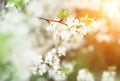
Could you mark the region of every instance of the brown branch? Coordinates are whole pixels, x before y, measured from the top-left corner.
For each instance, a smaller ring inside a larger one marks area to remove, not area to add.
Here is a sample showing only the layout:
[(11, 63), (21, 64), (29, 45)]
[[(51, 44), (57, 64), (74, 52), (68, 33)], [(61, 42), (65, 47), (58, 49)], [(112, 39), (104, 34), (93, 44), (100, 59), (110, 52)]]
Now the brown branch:
[(47, 18), (38, 17), (39, 19), (46, 20), (49, 24), (52, 20), (52, 22), (56, 22), (67, 26), (67, 24), (62, 22), (62, 20), (56, 21), (58, 20), (45, 19)]

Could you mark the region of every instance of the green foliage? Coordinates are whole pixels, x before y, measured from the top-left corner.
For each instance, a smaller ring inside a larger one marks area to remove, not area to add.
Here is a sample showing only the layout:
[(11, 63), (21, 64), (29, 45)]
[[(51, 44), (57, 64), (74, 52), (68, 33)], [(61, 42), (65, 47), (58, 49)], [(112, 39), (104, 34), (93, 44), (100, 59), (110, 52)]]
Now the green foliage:
[[(0, 64), (0, 79), (4, 79), (4, 81), (13, 81), (14, 75), (15, 77), (15, 70), (16, 70), (12, 63), (10, 62), (3, 63), (5, 62), (1, 63)], [(5, 76), (7, 77), (4, 77)]]
[(11, 37), (11, 34), (6, 34), (0, 33), (0, 63), (4, 56), (4, 54), (6, 51), (8, 47), (7, 44)]
[(42, 76), (38, 74), (40, 73), (35, 74), (37, 75), (32, 74), (29, 80), (30, 81), (46, 81), (47, 73), (46, 73)]
[(66, 74), (69, 72), (70, 68), (69, 67), (65, 67), (63, 65), (60, 69)]
[(63, 10), (58, 13), (58, 17), (62, 19), (66, 19), (69, 15), (69, 12), (67, 10)]
[[(0, 79), (2, 80), (3, 79), (5, 81), (14, 81), (11, 79), (13, 79), (15, 72), (15, 68), (11, 62), (6, 60), (5, 58), (8, 58), (6, 56), (10, 57), (8, 56), (10, 55), (6, 55), (7, 52), (9, 52), (9, 46), (10, 48), (9, 43), (10, 38), (11, 40), (12, 35), (9, 33), (0, 33)], [(4, 77), (5, 76), (7, 77)]]
[(89, 25), (93, 22), (95, 18), (89, 18), (88, 14), (87, 14), (83, 17), (79, 17), (80, 22), (87, 23)]
[(25, 0), (9, 0), (7, 1), (13, 4), (18, 8), (19, 8), (23, 10), (26, 6), (25, 2), (23, 1)]

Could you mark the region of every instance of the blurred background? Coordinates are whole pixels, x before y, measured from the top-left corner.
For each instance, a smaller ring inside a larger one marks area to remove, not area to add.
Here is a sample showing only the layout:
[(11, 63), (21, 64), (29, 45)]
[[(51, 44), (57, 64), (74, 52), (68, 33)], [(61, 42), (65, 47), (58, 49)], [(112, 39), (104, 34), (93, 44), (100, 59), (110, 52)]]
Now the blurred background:
[[(48, 24), (46, 21), (39, 20), (34, 17), (42, 17), (52, 19), (57, 19), (57, 14), (59, 10), (66, 9), (70, 11), (76, 18), (84, 16), (87, 14), (92, 18), (95, 17), (95, 19), (92, 24), (94, 25), (94, 32), (91, 32), (86, 35), (82, 41), (80, 39), (79, 43), (75, 44), (71, 44), (72, 47), (69, 48), (66, 56), (61, 58), (62, 61), (66, 61), (74, 64), (74, 68), (72, 72), (68, 75), (66, 80), (64, 81), (77, 81), (77, 79), (76, 78), (80, 69), (87, 68), (94, 75), (95, 81), (101, 81), (102, 73), (109, 70), (109, 67), (115, 67), (114, 71), (116, 72), (116, 76), (114, 80), (110, 80), (113, 81), (120, 81), (120, 26), (120, 14), (120, 0), (50, 0), (52, 1), (46, 0), (25, 0), (26, 3), (28, 3), (26, 7), (24, 7), (24, 5), (21, 1), (13, 0), (0, 0), (0, 81), (54, 81), (53, 79), (49, 79), (44, 76), (44, 77), (37, 75), (33, 75), (29, 69), (29, 68), (32, 63), (36, 58), (35, 54), (38, 53), (38, 54), (42, 52), (43, 53), (50, 48), (53, 43), (50, 32), (47, 32), (45, 28)], [(21, 10), (23, 13), (25, 10), (29, 13), (24, 12), (27, 14), (31, 14), (31, 16), (27, 16), (22, 13), (21, 14)], [(12, 1), (16, 3), (16, 7), (15, 8), (11, 3), (10, 2)], [(15, 11), (17, 6), (19, 11), (19, 12)], [(11, 11), (7, 10), (10, 6)], [(109, 80), (105, 80), (103, 81), (107, 81)]]

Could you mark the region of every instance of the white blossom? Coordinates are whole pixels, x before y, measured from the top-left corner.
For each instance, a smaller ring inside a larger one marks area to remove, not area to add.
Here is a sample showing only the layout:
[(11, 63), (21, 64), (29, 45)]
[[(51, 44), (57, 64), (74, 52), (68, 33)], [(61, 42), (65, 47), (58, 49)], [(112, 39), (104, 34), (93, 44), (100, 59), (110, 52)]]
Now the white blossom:
[(36, 65), (38, 65), (43, 62), (43, 60), (41, 54), (37, 55), (34, 55), (34, 58), (33, 63)]
[[(41, 1), (37, 0), (33, 0), (31, 1), (30, 1), (26, 8), (27, 12), (29, 12), (29, 14), (33, 15), (38, 17), (42, 15), (43, 9), (42, 7), (45, 6), (41, 4)], [(38, 12), (38, 10), (39, 10), (39, 11)]]
[(73, 22), (75, 18), (73, 17), (68, 17), (66, 21), (67, 26), (69, 27), (73, 26)]
[(101, 81), (115, 81), (116, 72), (114, 71), (104, 71), (102, 75), (102, 77)]
[(37, 70), (36, 66), (28, 68), (31, 70), (33, 74), (37, 74)]
[[(60, 60), (58, 56), (57, 55), (57, 50), (55, 49), (51, 49), (53, 50), (49, 51), (45, 57), (45, 63), (49, 64), (51, 67), (54, 67), (52, 68), (56, 70), (60, 68)], [(58, 54), (59, 54), (59, 53), (58, 52)]]
[[(74, 64), (70, 62), (62, 61), (62, 66), (69, 69), (70, 70), (66, 73), (68, 74), (74, 72)], [(67, 77), (67, 76), (66, 75), (66, 77)]]
[(109, 35), (105, 34), (97, 34), (96, 36), (96, 40), (99, 42), (107, 42), (107, 43), (111, 42), (111, 37)]
[(66, 54), (66, 48), (64, 47), (59, 47), (58, 50), (58, 56), (65, 56)]
[(77, 81), (94, 81), (94, 77), (93, 76), (90, 72), (85, 69), (80, 69), (82, 70), (79, 70), (77, 77)]
[(52, 60), (55, 54), (51, 52), (48, 52), (46, 56), (45, 57), (45, 63), (47, 63), (51, 65), (52, 65), (53, 61), (52, 63)]
[(67, 41), (69, 41), (71, 36), (70, 32), (67, 30), (63, 30), (60, 34), (62, 40)]
[(48, 67), (46, 64), (40, 64), (38, 68), (38, 73), (41, 75), (43, 75), (46, 71), (47, 73)]
[(56, 22), (51, 22), (50, 25), (45, 29), (48, 31), (55, 31), (57, 24)]
[(55, 70), (59, 69), (60, 67), (60, 60), (58, 56), (56, 55), (55, 55), (52, 61), (53, 61), (52, 65)]
[(57, 70), (59, 71), (53, 70), (52, 69), (48, 71), (50, 72), (47, 74), (49, 74), (48, 77), (51, 78), (52, 78), (56, 81), (65, 81), (67, 78), (64, 72), (63, 74), (63, 71)]
[(55, 31), (57, 32), (54, 32), (53, 37), (53, 39), (55, 42), (59, 40), (59, 35), (60, 37), (59, 32)]
[(82, 22), (80, 22), (79, 25), (84, 28), (85, 26), (86, 28), (86, 24)]

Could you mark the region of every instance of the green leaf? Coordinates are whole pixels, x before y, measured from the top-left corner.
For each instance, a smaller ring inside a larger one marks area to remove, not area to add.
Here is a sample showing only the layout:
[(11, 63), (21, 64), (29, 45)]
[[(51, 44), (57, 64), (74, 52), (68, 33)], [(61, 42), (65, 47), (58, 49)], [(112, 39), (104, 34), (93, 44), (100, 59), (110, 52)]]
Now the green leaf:
[(113, 71), (117, 69), (116, 68), (115, 66), (111, 66), (107, 69), (109, 69), (109, 71)]
[(67, 72), (70, 71), (70, 68), (62, 66), (61, 69), (65, 74), (69, 73)]
[(81, 22), (85, 23), (89, 25), (96, 19), (94, 18), (89, 18), (88, 14), (87, 14), (83, 17), (79, 17), (80, 22)]
[(85, 68), (86, 73), (90, 72), (88, 68)]
[(23, 1), (25, 0), (9, 0), (7, 1), (13, 4), (18, 8), (19, 8), (23, 10), (26, 6), (25, 2)]
[(58, 17), (62, 19), (66, 19), (69, 15), (69, 12), (67, 10), (63, 10), (58, 13)]

